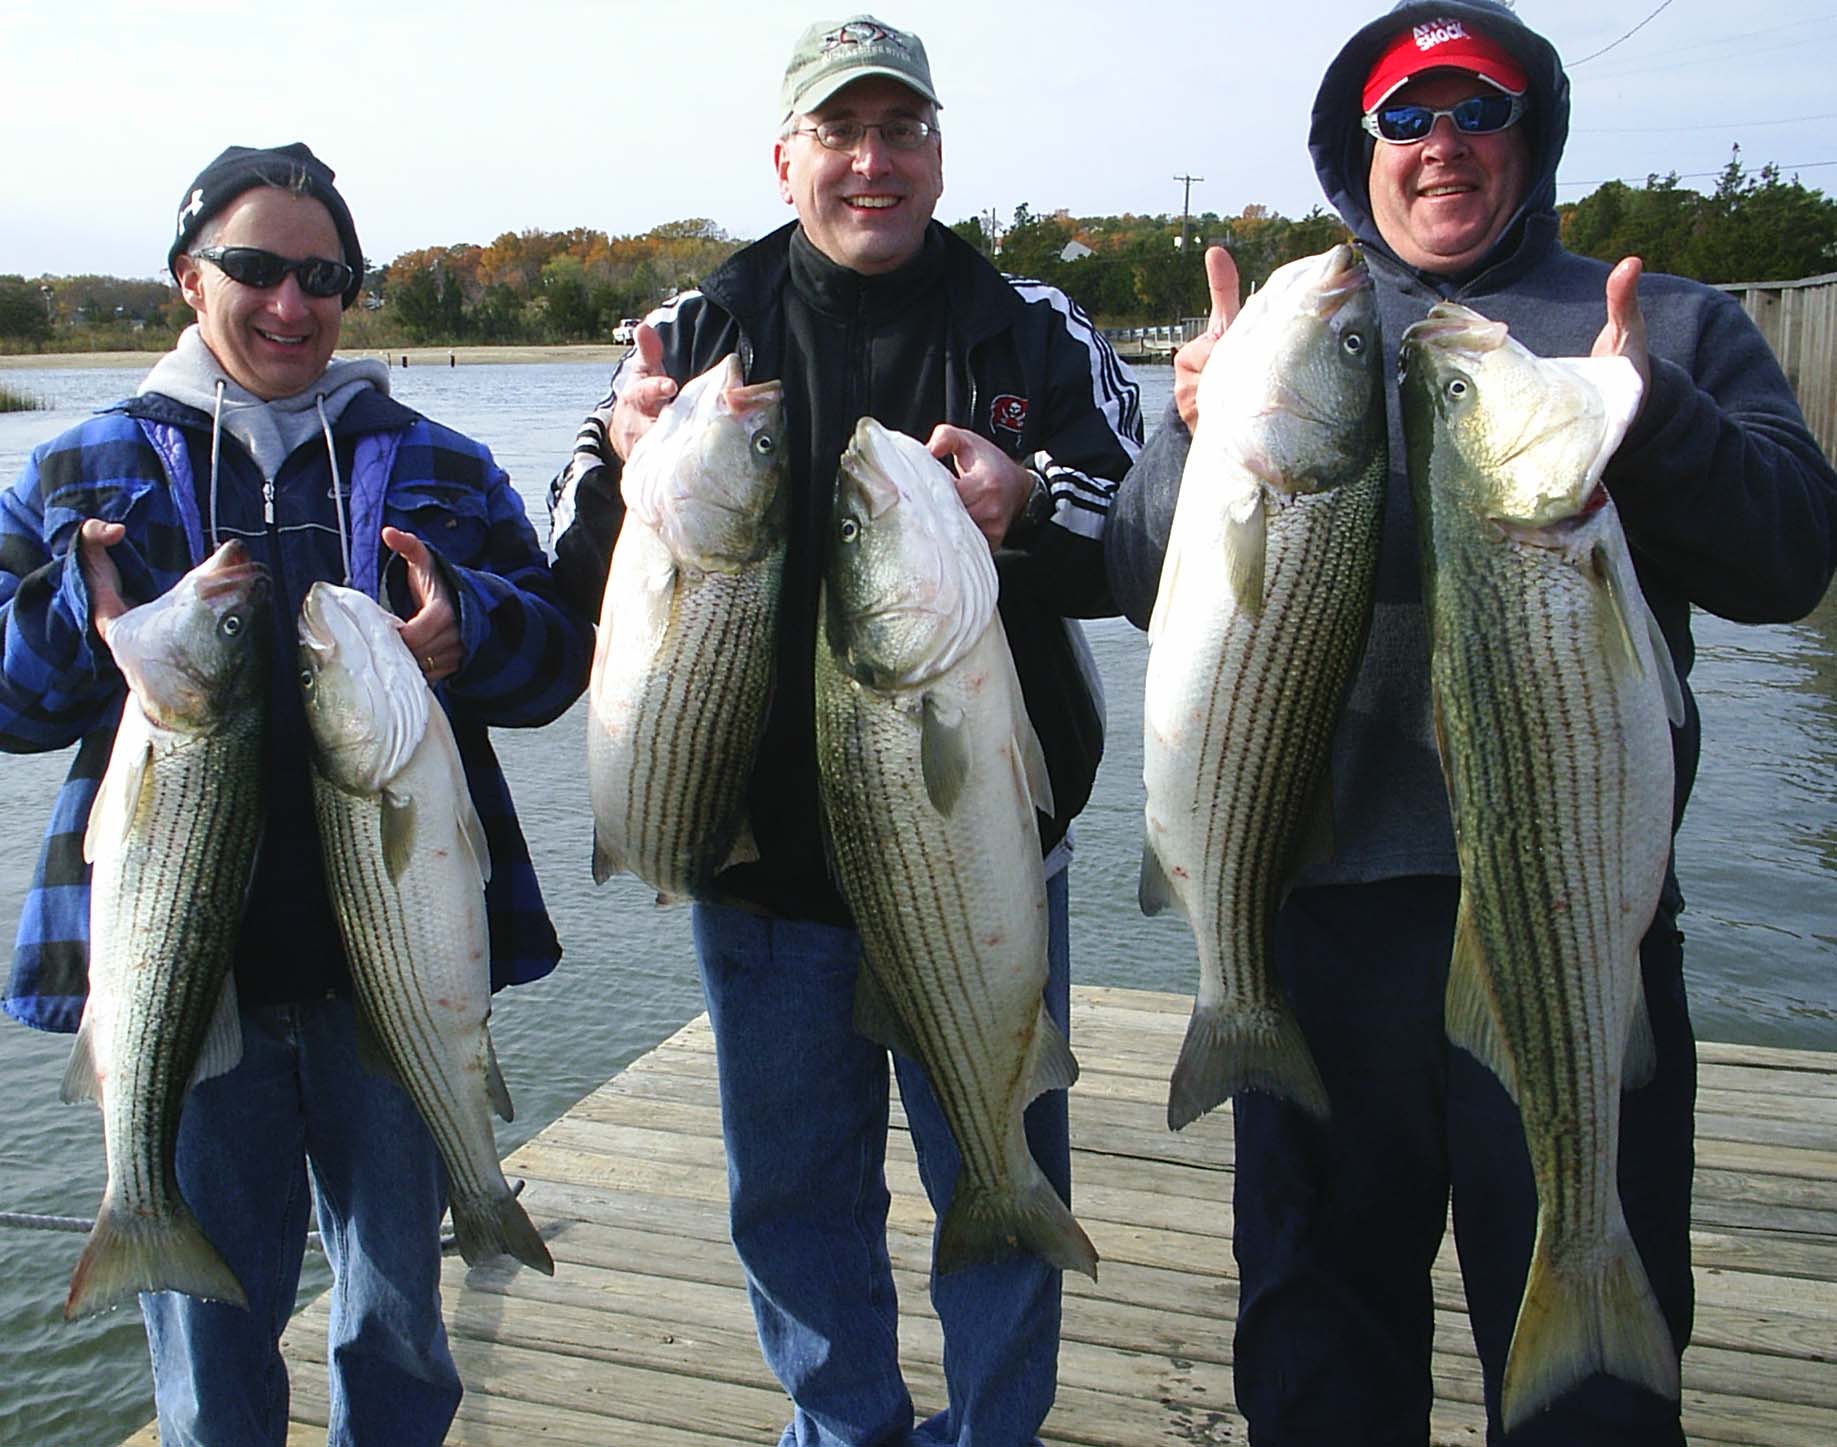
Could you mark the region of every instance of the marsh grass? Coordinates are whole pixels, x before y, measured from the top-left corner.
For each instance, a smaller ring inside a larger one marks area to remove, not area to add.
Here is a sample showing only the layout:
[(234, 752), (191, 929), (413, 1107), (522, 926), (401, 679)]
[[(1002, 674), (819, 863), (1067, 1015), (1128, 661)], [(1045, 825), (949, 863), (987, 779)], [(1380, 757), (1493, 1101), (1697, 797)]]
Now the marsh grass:
[(49, 404), (41, 398), (15, 389), (0, 382), (0, 413), (17, 412), (46, 409)]

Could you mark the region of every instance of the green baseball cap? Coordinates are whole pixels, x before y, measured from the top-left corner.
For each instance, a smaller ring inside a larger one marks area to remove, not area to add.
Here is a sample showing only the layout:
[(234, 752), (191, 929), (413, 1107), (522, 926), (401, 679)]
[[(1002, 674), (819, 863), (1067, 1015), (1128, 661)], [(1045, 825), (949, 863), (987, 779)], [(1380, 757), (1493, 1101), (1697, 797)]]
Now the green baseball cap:
[(900, 82), (941, 109), (932, 84), (926, 53), (918, 37), (865, 14), (838, 21), (822, 21), (809, 26), (799, 38), (784, 76), (781, 92), (782, 120), (810, 112), (853, 81), (872, 76), (885, 76)]

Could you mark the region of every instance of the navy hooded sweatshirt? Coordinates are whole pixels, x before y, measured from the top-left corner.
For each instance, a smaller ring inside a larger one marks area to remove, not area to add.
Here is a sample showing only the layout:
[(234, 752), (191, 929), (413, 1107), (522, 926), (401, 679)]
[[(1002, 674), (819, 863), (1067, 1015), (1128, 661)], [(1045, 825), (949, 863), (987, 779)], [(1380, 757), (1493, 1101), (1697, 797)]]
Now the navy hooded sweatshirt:
[[(1569, 253), (1559, 244), (1554, 181), (1569, 126), (1569, 84), (1555, 49), (1505, 7), (1483, 0), (1409, 0), (1355, 33), (1328, 68), (1314, 105), (1309, 149), (1323, 189), (1366, 254), (1379, 304), (1390, 425), (1388, 497), (1370, 638), (1335, 737), (1332, 762), (1334, 852), (1300, 874), (1301, 885), (1458, 873), (1448, 805), (1430, 722), (1427, 631), (1396, 378), (1397, 347), (1404, 330), (1442, 299), (1457, 301), (1509, 326), (1513, 337), (1543, 356), (1586, 356), (1605, 322), (1608, 264)], [(1643, 590), (1665, 634), (1686, 693), (1687, 722), (1673, 733), (1677, 768), (1675, 830), (1694, 778), (1699, 746), (1698, 712), (1687, 683), (1694, 654), (1689, 615), (1693, 605), (1738, 622), (1773, 622), (1799, 619), (1821, 600), (1837, 557), (1837, 484), (1768, 345), (1733, 296), (1685, 279), (1648, 272), (1638, 286), (1651, 355), (1652, 381), (1640, 416), (1607, 468), (1605, 481), (1620, 513)], [(1456, 18), (1507, 46), (1530, 76), (1526, 130), (1530, 157), (1526, 195), (1498, 241), (1472, 271), (1455, 277), (1423, 273), (1401, 262), (1377, 232), (1366, 185), (1374, 141), (1361, 129), (1360, 90), (1379, 52), (1402, 30), (1443, 17)], [(1147, 625), (1190, 438), (1172, 407), (1123, 484), (1106, 534), (1106, 559), (1115, 600), (1138, 626)], [(1682, 902), (1668, 880), (1665, 906), (1674, 913)]]

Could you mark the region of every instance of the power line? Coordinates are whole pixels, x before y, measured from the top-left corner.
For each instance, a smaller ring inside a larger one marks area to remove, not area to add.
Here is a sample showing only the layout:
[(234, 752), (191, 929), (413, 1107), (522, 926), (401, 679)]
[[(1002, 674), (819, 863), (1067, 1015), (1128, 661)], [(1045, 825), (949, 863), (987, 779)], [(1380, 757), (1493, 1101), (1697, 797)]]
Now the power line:
[[(1837, 159), (1807, 163), (1765, 163), (1781, 174), (1837, 165)], [(1726, 167), (1714, 170), (1689, 173), (1675, 173), (1675, 179), (1694, 179), (1721, 176)], [(1594, 188), (1609, 184), (1609, 181), (1559, 181), (1554, 183), (1559, 187), (1571, 187), (1584, 186)], [(1616, 177), (1608, 180), (1627, 184), (1631, 178)], [(1648, 176), (1655, 176), (1660, 173), (1654, 172)], [(1665, 173), (1668, 177), (1674, 173)]]
[(1662, 0), (1658, 7), (1628, 31), (1605, 47), (1579, 59), (1565, 63), (1566, 68), (1572, 71), (1576, 67), (1607, 53), (1635, 34), (1671, 4), (1673, 0)]
[(1571, 128), (1570, 135), (1603, 134), (1666, 134), (1684, 131), (1717, 130), (1805, 123), (1837, 119), (1837, 113), (1769, 120), (1724, 121), (1712, 123), (1665, 127), (1639, 127)]
[[(1747, 31), (1717, 35), (1710, 38), (1647, 51), (1642, 61), (1636, 60), (1627, 63), (1635, 69), (1649, 68), (1651, 62), (1708, 50), (1715, 52), (1707, 59), (1722, 61), (1729, 57), (1734, 42), (1755, 39), (1785, 30), (1824, 24), (1837, 18), (1837, 12), (1805, 17), (1773, 26)], [(1784, 48), (1804, 49), (1806, 41), (1789, 41), (1775, 45), (1756, 48), (1740, 52), (1743, 57)], [(1701, 63), (1696, 61), (1686, 61), (1681, 64)]]

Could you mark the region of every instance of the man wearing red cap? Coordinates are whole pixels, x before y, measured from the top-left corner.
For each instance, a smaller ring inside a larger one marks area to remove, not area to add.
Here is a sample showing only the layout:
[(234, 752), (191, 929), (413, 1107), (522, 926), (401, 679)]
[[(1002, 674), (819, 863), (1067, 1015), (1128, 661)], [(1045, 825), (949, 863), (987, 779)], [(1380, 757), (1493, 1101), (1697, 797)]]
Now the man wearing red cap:
[[(1429, 1277), (1451, 1201), (1493, 1445), (1683, 1444), (1677, 1398), (1596, 1371), (1508, 1433), (1500, 1419), (1500, 1384), (1536, 1230), (1537, 1206), (1516, 1107), (1492, 1072), (1446, 1040), (1442, 1012), (1460, 886), (1452, 829), (1430, 717), (1427, 642), (1401, 415), (1392, 381), (1387, 510), (1369, 644), (1333, 741), (1334, 854), (1299, 875), (1276, 920), (1276, 963), (1334, 1104), (1324, 1125), (1260, 1092), (1236, 1098), (1235, 1247), (1243, 1279), (1233, 1358), (1238, 1398), (1256, 1444), (1423, 1444), (1429, 1435), (1434, 1304)], [(1636, 257), (1609, 266), (1565, 251), (1558, 238), (1554, 179), (1567, 131), (1569, 86), (1554, 47), (1491, 0), (1410, 0), (1358, 31), (1328, 68), (1315, 104), (1309, 146), (1323, 187), (1364, 251), (1375, 286), (1391, 379), (1401, 334), (1443, 298), (1473, 306), (1541, 355), (1626, 354), (1645, 382), (1641, 412), (1604, 473), (1630, 542), (1641, 586), (1684, 679), (1692, 662), (1691, 605), (1746, 621), (1795, 620), (1815, 606), (1832, 577), (1837, 486), (1766, 343), (1730, 296), (1673, 276), (1642, 276)], [(1693, 1299), (1688, 1252), (1696, 1054), (1684, 994), (1678, 884), (1671, 876), (1640, 950), (1645, 997), (1659, 1046), (1656, 1078), (1623, 1096), (1618, 1180), (1626, 1218), (1679, 1354), (1690, 1337)], [(1119, 491), (1105, 546), (1115, 598), (1139, 625), (1149, 617), (1196, 408), (1197, 374), (1236, 307), (1237, 276), (1226, 253), (1213, 249), (1214, 328), (1176, 357), (1175, 405)], [(1686, 723), (1674, 731), (1678, 819), (1698, 763), (1699, 723), (1687, 689)]]

